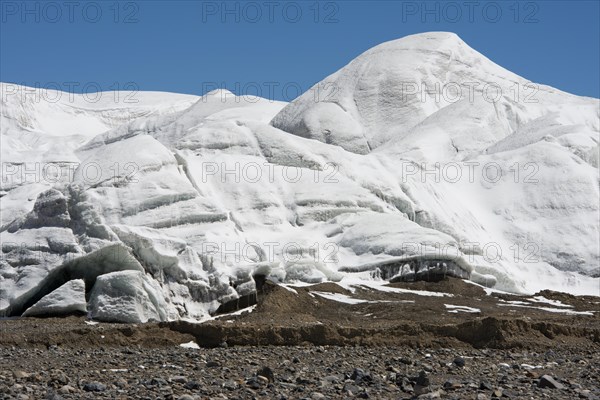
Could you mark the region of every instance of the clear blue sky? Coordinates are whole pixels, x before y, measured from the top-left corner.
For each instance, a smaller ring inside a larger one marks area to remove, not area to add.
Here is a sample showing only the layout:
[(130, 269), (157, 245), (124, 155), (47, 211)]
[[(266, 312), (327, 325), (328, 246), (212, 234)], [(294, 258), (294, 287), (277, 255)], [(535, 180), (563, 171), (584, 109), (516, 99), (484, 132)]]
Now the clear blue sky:
[[(133, 82), (140, 89), (202, 94), (215, 83), (236, 91), (236, 87), (254, 95), (258, 86), (264, 97), (291, 100), (298, 88), (304, 90), (346, 64), (362, 52), (382, 42), (425, 31), (453, 31), (471, 46), (497, 63), (532, 81), (550, 85), (575, 94), (600, 97), (600, 1), (479, 1), (473, 7), (466, 1), (447, 2), (367, 1), (299, 1), (215, 2), (189, 1), (81, 2), (77, 5), (67, 2), (8, 1), (1, 0), (0, 80), (35, 86), (60, 86), (67, 90), (71, 81), (80, 83), (76, 91), (97, 89), (108, 90)], [(267, 90), (273, 81), (280, 85), (270, 95)]]

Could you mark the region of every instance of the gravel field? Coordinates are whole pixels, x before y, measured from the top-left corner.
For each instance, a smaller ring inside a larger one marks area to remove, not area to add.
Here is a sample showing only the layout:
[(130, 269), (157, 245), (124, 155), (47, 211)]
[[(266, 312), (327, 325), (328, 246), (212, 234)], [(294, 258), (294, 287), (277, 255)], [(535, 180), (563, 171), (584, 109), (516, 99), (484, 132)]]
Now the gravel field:
[(360, 398), (383, 399), (439, 398), (448, 399), (600, 399), (600, 329), (597, 298), (583, 298), (547, 291), (532, 297), (486, 293), (480, 288), (455, 279), (436, 283), (394, 284), (395, 293), (362, 289), (352, 292), (331, 283), (293, 289), (267, 284), (252, 311), (227, 314), (201, 324), (183, 322), (132, 324), (97, 323), (80, 316), (46, 319), (38, 318), (0, 320), (0, 399), (78, 399), (95, 398), (118, 399), (321, 399)]
[(237, 347), (206, 349), (122, 347), (110, 348), (73, 349), (54, 346), (49, 349), (31, 349), (3, 348), (0, 352), (0, 399), (79, 399), (83, 398), (138, 399), (198, 399), (221, 398), (310, 399), (341, 398), (404, 399), (416, 398), (479, 399), (503, 398), (520, 399), (551, 399), (600, 398), (600, 357), (597, 350), (549, 350), (544, 352), (461, 349), (415, 349), (391, 347), (340, 347), (334, 346), (286, 347)]

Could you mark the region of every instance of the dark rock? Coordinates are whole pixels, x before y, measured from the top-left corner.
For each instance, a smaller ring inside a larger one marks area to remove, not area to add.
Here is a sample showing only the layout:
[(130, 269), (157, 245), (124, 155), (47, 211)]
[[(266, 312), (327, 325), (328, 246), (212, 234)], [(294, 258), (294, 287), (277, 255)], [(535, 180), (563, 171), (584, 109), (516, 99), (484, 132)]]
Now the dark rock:
[(106, 390), (106, 385), (103, 384), (98, 382), (90, 382), (92, 383), (88, 383), (83, 386), (83, 390), (89, 392), (101, 392)]
[(408, 378), (404, 377), (400, 378), (402, 379), (397, 379), (397, 385), (400, 386), (401, 390), (407, 393), (411, 393), (415, 390), (414, 389), (411, 383)]
[(425, 371), (421, 371), (419, 374), (419, 376), (414, 380), (417, 385), (424, 386), (428, 386), (430, 385), (430, 381), (426, 372)]
[(493, 390), (493, 386), (487, 381), (486, 382), (485, 380), (481, 382), (479, 386), (479, 390), (489, 390), (489, 391)]
[(548, 375), (544, 375), (539, 379), (538, 386), (538, 387), (542, 388), (563, 389), (565, 388), (565, 386), (558, 382), (552, 377)]
[(414, 393), (418, 396), (427, 393), (431, 391), (429, 387), (430, 383), (429, 377), (427, 375), (425, 371), (421, 371), (418, 377), (414, 379), (415, 383), (414, 389)]
[(462, 357), (458, 356), (459, 357), (454, 358), (453, 362), (456, 366), (461, 367), (461, 368), (465, 366), (465, 361)]
[(201, 385), (198, 382), (194, 381), (187, 381), (189, 382), (185, 383), (184, 388), (188, 389), (189, 390), (196, 390), (200, 389)]
[(165, 386), (167, 385), (167, 381), (165, 379), (159, 378), (152, 378), (149, 384), (152, 386)]
[(351, 374), (350, 379), (354, 380), (356, 384), (360, 384), (372, 382), (372, 378), (369, 371), (363, 371), (365, 370), (359, 368), (355, 368), (353, 371), (352, 376)]
[(304, 384), (304, 385), (312, 383), (311, 382), (311, 380), (303, 377), (301, 377), (300, 376), (296, 378), (296, 383), (299, 384)]
[(250, 377), (246, 382), (247, 386), (248, 386), (252, 389), (257, 390), (261, 388), (261, 385), (258, 380), (257, 377)]

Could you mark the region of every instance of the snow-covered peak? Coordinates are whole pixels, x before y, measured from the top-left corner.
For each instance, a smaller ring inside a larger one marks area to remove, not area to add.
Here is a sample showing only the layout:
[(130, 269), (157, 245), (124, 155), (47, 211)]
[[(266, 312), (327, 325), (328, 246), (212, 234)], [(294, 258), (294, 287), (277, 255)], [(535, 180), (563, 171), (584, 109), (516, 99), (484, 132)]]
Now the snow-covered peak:
[(388, 41), (380, 44), (362, 53), (357, 59), (368, 56), (372, 56), (380, 52), (401, 51), (415, 51), (419, 52), (432, 51), (448, 54), (464, 52), (478, 53), (467, 45), (458, 35), (452, 32), (446, 32), (441, 31), (437, 32), (429, 32), (410, 35), (401, 38)]
[(223, 88), (218, 88), (220, 89), (215, 89), (206, 93), (205, 96), (218, 96), (222, 98), (225, 98), (231, 96), (236, 96), (232, 92), (228, 90)]
[[(532, 83), (501, 67), (470, 47), (454, 33), (432, 32), (408, 36), (381, 44), (363, 53), (340, 70), (326, 78), (285, 108), (271, 122), (273, 126), (296, 135), (340, 146), (355, 153), (366, 154), (392, 140), (397, 142), (408, 136), (423, 123), (448, 106), (455, 105), (453, 114), (460, 118), (459, 110), (475, 115), (481, 111), (481, 117), (499, 120), (493, 138), (509, 136), (521, 125), (554, 110), (561, 123), (579, 124), (598, 129), (597, 100), (574, 96), (549, 87)], [(470, 146), (467, 153), (461, 152), (459, 158), (484, 149), (493, 142), (486, 139), (476, 148)], [(454, 152), (449, 140), (442, 138), (449, 152)], [(397, 152), (402, 152), (406, 149), (401, 145)], [(576, 112), (565, 104), (578, 108)]]

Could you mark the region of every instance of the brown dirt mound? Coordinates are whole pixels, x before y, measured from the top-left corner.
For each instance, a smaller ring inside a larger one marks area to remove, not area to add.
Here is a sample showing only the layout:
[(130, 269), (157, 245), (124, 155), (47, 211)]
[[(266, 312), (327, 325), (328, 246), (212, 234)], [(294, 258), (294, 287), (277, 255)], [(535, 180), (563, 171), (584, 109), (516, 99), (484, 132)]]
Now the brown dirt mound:
[[(534, 303), (524, 309), (505, 303), (499, 306), (499, 298), (486, 295), (483, 289), (455, 278), (437, 282), (395, 283), (388, 286), (416, 290), (445, 293), (445, 296), (424, 296), (413, 293), (391, 293), (359, 288), (354, 294), (333, 283), (294, 288), (296, 293), (273, 284), (267, 284), (254, 312), (199, 325), (180, 322), (168, 324), (174, 330), (194, 335), (199, 344), (211, 347), (225, 342), (235, 345), (293, 345), (311, 343), (321, 345), (367, 345), (462, 346), (505, 348), (548, 348), (560, 343), (569, 343), (574, 346), (600, 346), (600, 319), (598, 315), (573, 315), (543, 311)], [(357, 304), (349, 304), (329, 299), (310, 293), (315, 291), (338, 293), (362, 300)], [(475, 312), (457, 311), (453, 307), (462, 307)], [(510, 296), (510, 300), (527, 298), (523, 296)]]
[[(389, 286), (432, 292), (441, 292), (439, 296), (426, 296), (411, 292), (394, 293), (360, 288), (353, 293), (333, 283), (288, 289), (266, 281), (258, 297), (258, 303), (254, 311), (235, 315), (224, 315), (215, 320), (200, 324), (181, 321), (157, 324), (109, 324), (87, 325), (84, 318), (44, 319), (26, 318), (0, 321), (0, 346), (50, 346), (54, 344), (65, 346), (120, 346), (167, 347), (194, 340), (201, 346), (214, 347), (226, 342), (230, 345), (353, 345), (431, 347), (472, 347), (545, 349), (558, 346), (565, 347), (600, 349), (600, 314), (596, 312), (598, 298), (585, 298), (548, 292), (538, 293), (549, 299), (559, 300), (588, 314), (568, 314), (555, 307), (551, 312), (542, 308), (553, 308), (551, 304), (529, 302), (526, 296), (489, 296), (480, 288), (457, 279), (450, 279), (435, 283), (396, 283)], [(353, 298), (356, 302), (352, 304), (323, 297), (313, 292), (339, 293)]]

